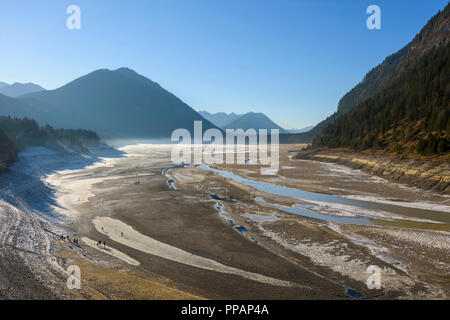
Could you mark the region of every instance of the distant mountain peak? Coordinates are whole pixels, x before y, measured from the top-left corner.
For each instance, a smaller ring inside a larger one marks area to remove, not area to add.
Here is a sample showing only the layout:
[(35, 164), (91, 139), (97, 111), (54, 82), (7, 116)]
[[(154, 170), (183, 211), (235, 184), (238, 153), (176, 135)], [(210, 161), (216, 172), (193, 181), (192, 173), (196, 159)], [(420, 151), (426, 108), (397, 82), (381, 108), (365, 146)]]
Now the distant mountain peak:
[(125, 74), (129, 74), (138, 75), (138, 73), (134, 70), (130, 68), (126, 67), (123, 67), (119, 68), (111, 71), (124, 74), (125, 72)]
[(252, 129), (278, 129), (281, 134), (285, 134), (290, 133), (278, 125), (263, 113), (259, 112), (248, 112), (225, 126), (224, 129), (236, 129), (241, 128), (245, 130)]
[(216, 128), (213, 124), (206, 120), (180, 99), (151, 80), (128, 68), (120, 68), (115, 70), (105, 69), (99, 69), (76, 79), (57, 89), (29, 94), (18, 99), (22, 103), (28, 106), (28, 113), (33, 112), (36, 116), (32, 117), (42, 124), (48, 123), (55, 127), (88, 129), (115, 137), (150, 138), (157, 138), (170, 139), (172, 133), (175, 129), (184, 128), (193, 132), (194, 121), (203, 121), (203, 129)]
[(234, 112), (228, 114), (224, 112), (220, 112), (212, 114), (206, 111), (199, 111), (199, 114), (211, 122), (215, 125), (221, 128), (222, 128), (231, 122), (242, 116), (242, 115), (234, 113)]
[(293, 129), (288, 129), (289, 132), (293, 134), (304, 133), (310, 131), (314, 126), (310, 125), (312, 126), (308, 126), (300, 129), (291, 128)]
[(16, 82), (10, 85), (7, 84), (3, 86), (0, 86), (0, 94), (2, 94), (13, 98), (28, 94), (38, 92), (46, 90), (45, 89), (38, 85), (30, 82), (26, 83), (22, 83)]
[(246, 130), (250, 128), (259, 129), (279, 129), (281, 133), (289, 133), (288, 131), (282, 128), (275, 123), (268, 117), (264, 113), (260, 112), (250, 112), (243, 114), (237, 114), (233, 112), (228, 114), (224, 112), (220, 112), (212, 114), (206, 111), (199, 111), (200, 115), (210, 121), (217, 126), (223, 129), (238, 129), (240, 128)]

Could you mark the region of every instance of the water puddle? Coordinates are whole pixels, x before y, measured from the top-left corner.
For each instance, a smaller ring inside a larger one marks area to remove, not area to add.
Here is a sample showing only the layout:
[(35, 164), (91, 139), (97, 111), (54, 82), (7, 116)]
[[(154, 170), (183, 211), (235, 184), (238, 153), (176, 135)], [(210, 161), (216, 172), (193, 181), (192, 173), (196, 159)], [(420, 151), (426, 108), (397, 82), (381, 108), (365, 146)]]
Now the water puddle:
[(284, 206), (267, 202), (261, 197), (257, 197), (255, 200), (256, 202), (267, 205), (280, 210), (302, 216), (313, 218), (330, 222), (349, 224), (362, 225), (372, 225), (370, 219), (363, 217), (348, 217), (325, 214), (306, 209), (314, 206), (310, 205), (297, 205), (292, 207)]
[(225, 211), (224, 206), (220, 200), (223, 200), (219, 195), (215, 194), (211, 194), (210, 197), (216, 201), (216, 207), (215, 207), (218, 211), (220, 216), (224, 219), (224, 221), (231, 225), (234, 225), (235, 223), (234, 221), (229, 214)]
[(243, 215), (248, 218), (254, 222), (260, 222), (258, 223), (265, 222), (271, 222), (280, 220), (280, 218), (273, 216), (271, 216), (256, 214), (247, 213)]
[[(185, 163), (178, 165), (166, 168), (162, 171), (162, 175), (166, 177), (167, 177), (168, 172), (175, 169), (179, 169), (184, 168), (190, 165), (188, 164), (183, 164)], [(172, 190), (176, 190), (175, 186), (173, 185), (177, 182), (176, 181), (174, 178), (170, 178), (167, 182), (170, 189)]]
[(243, 226), (236, 226), (235, 229), (241, 233), (243, 234), (248, 231), (248, 228), (247, 228)]

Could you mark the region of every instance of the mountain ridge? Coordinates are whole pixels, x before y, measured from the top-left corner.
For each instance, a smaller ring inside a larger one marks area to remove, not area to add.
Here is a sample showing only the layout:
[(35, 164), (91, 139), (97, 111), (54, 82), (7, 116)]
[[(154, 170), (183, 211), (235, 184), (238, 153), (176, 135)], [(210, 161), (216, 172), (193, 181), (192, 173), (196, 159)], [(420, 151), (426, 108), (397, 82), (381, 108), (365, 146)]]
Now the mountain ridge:
[(214, 124), (220, 128), (222, 128), (231, 122), (242, 116), (244, 114), (237, 114), (233, 112), (229, 113), (221, 112), (215, 113), (213, 114), (206, 111), (199, 111), (198, 113), (204, 117), (206, 119), (210, 121)]
[(264, 113), (250, 112), (243, 114), (237, 114), (233, 112), (228, 114), (224, 112), (220, 112), (212, 114), (206, 111), (199, 111), (200, 114), (222, 129), (237, 129), (241, 128), (245, 130), (252, 128), (257, 129), (279, 129), (281, 134), (287, 134), (292, 133), (278, 125), (274, 122), (266, 115)]
[(241, 129), (245, 130), (252, 129), (276, 129), (280, 130), (280, 134), (289, 134), (289, 132), (278, 125), (265, 115), (264, 113), (248, 112), (230, 123), (223, 127), (223, 129)]
[(31, 93), (38, 92), (46, 90), (45, 89), (38, 85), (30, 82), (28, 83), (19, 83), (17, 82), (10, 85), (5, 83), (4, 82), (5, 86), (0, 86), (0, 94), (1, 94), (14, 98)]
[(54, 127), (73, 128), (82, 128), (117, 137), (162, 138), (170, 139), (171, 134), (175, 129), (184, 128), (193, 133), (193, 123), (197, 120), (203, 121), (203, 129), (216, 128), (212, 123), (205, 119), (180, 99), (151, 80), (128, 68), (120, 68), (115, 70), (99, 69), (78, 78), (57, 89), (28, 94), (18, 98), (19, 101), (28, 106), (28, 113), (33, 113), (37, 121), (42, 124), (48, 123)]

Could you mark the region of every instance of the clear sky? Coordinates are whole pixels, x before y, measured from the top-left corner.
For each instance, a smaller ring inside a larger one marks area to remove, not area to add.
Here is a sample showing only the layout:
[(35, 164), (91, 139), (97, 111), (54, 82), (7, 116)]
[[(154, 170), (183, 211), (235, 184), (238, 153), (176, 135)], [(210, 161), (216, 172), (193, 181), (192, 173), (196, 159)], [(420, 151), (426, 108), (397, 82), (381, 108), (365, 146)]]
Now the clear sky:
[[(406, 45), (429, 19), (447, 4), (447, 0), (371, 0), (162, 0), (45, 0), (35, 1), (16, 0), (0, 2), (0, 82), (34, 82), (48, 89), (56, 88), (76, 78), (99, 68), (115, 69), (126, 66), (155, 81), (197, 110), (220, 111), (242, 113), (250, 111), (263, 112), (284, 128), (299, 128), (317, 123), (335, 111), (339, 98), (360, 81), (367, 72), (389, 55)], [(370, 30), (366, 28), (367, 8), (371, 3), (381, 7), (381, 30)], [(67, 17), (66, 8), (73, 3), (81, 8), (81, 30), (69, 30), (66, 26)]]

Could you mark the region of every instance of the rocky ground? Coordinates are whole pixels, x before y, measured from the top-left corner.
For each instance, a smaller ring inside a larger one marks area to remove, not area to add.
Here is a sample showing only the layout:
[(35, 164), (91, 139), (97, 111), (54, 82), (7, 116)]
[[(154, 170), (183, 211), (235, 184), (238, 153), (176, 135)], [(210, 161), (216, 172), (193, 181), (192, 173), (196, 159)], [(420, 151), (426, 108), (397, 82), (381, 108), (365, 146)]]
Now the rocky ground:
[(310, 148), (298, 152), (295, 157), (298, 159), (306, 159), (341, 164), (356, 169), (360, 169), (368, 173), (393, 181), (406, 184), (423, 189), (437, 191), (446, 194), (450, 194), (450, 161), (444, 162), (439, 162), (427, 161), (416, 159), (400, 159), (390, 156), (373, 155), (321, 149)]

